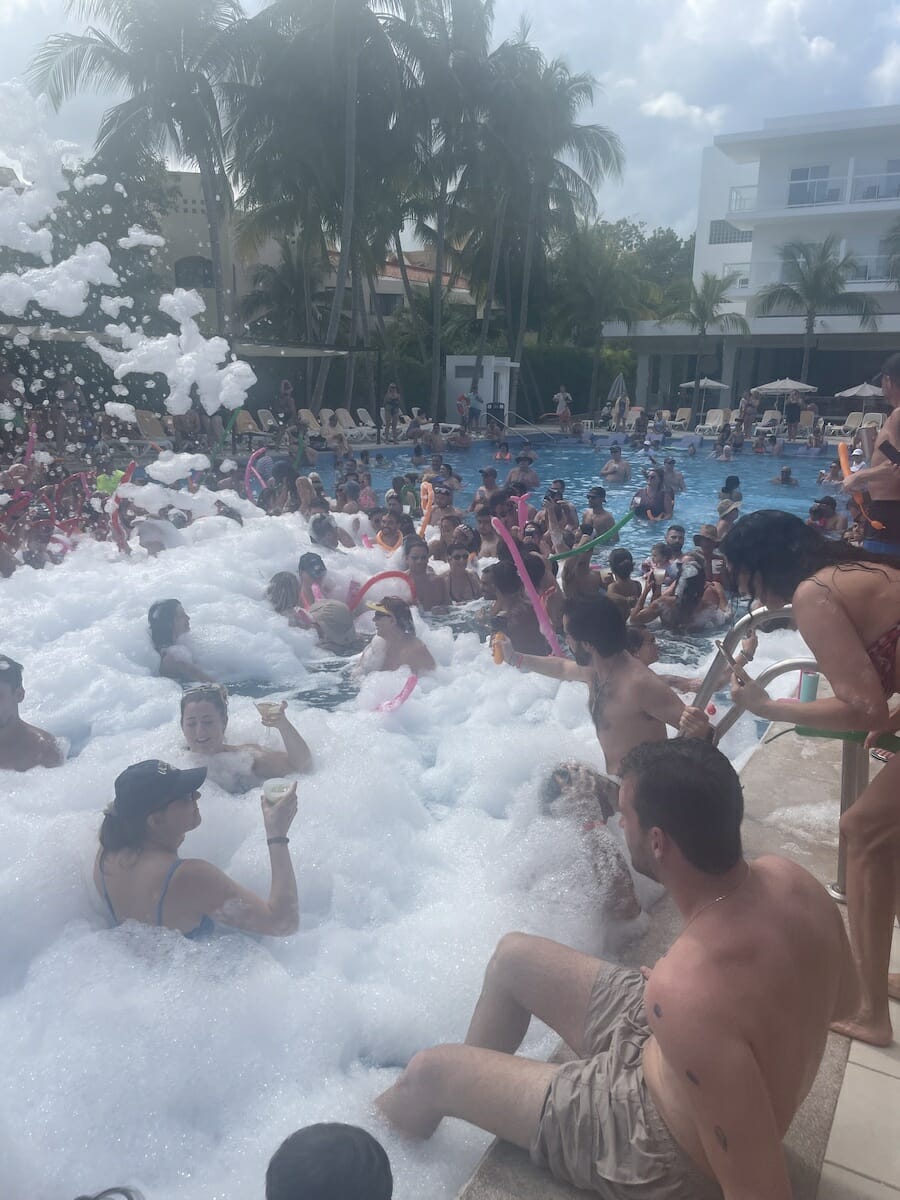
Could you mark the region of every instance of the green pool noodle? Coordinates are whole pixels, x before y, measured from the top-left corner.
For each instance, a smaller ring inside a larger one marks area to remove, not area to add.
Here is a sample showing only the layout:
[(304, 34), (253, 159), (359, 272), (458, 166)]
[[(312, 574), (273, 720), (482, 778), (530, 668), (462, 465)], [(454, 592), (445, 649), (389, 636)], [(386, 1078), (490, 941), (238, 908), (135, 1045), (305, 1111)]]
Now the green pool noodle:
[(627, 513), (611, 528), (588, 542), (571, 550), (549, 556), (550, 561), (560, 561), (591, 550), (611, 539), (626, 524), (635, 516), (635, 509), (629, 509)]
[[(806, 727), (797, 726), (793, 731), (802, 737), (819, 738), (861, 743), (868, 737), (868, 733), (861, 731), (832, 731), (818, 730)], [(900, 737), (890, 733), (884, 733), (877, 740), (876, 745), (880, 748), (896, 752), (900, 751)]]

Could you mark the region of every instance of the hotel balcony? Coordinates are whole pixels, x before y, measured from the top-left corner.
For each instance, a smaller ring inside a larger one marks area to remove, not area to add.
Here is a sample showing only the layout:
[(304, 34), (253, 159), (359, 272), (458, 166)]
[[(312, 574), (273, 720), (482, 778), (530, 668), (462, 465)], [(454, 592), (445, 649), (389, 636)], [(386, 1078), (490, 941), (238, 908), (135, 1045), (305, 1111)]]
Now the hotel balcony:
[[(762, 260), (751, 263), (731, 264), (722, 268), (722, 278), (731, 275), (735, 277), (729, 292), (735, 299), (755, 293), (768, 284), (790, 282), (790, 273), (781, 260)], [(889, 257), (885, 255), (855, 255), (851, 253), (855, 265), (853, 270), (847, 277), (848, 289), (854, 291), (885, 291), (895, 287), (889, 272)]]
[(758, 184), (730, 188), (728, 215), (740, 225), (743, 220), (756, 221), (784, 218), (785, 213), (844, 212), (900, 211), (900, 173), (881, 173), (802, 180), (785, 180), (782, 188), (768, 188), (761, 197)]

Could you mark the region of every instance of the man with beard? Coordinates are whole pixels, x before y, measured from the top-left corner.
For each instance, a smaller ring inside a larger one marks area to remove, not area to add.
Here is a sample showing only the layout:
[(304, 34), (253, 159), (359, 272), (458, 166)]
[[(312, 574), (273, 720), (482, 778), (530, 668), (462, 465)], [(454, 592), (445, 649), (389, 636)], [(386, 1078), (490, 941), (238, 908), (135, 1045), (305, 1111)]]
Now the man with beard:
[(62, 763), (62, 755), (59, 746), (51, 734), (22, 720), (19, 714), (19, 706), (24, 699), (22, 666), (10, 657), (0, 654), (0, 770), (26, 771), (36, 766), (55, 767)]
[[(564, 1181), (613, 1200), (789, 1200), (792, 1191), (781, 1141), (817, 1074), (831, 1020), (853, 1009), (857, 984), (842, 919), (820, 884), (804, 869), (780, 857), (744, 860), (740, 830), (744, 807), (740, 783), (729, 761), (706, 742), (677, 739), (637, 747), (623, 760), (620, 805), (624, 834), (635, 868), (665, 884), (684, 922), (682, 933), (651, 971), (622, 968), (543, 938), (520, 933), (507, 934), (494, 951), (464, 1044), (439, 1046), (416, 1054), (399, 1079), (376, 1103), (395, 1127), (420, 1138), (431, 1136), (444, 1116), (458, 1116), (530, 1151), (533, 1161)], [(575, 1059), (559, 1064), (516, 1056), (533, 1014), (546, 1023), (574, 1050)]]
[(589, 709), (604, 755), (607, 774), (616, 777), (622, 760), (629, 750), (643, 743), (664, 741), (667, 737), (667, 725), (676, 728), (685, 736), (706, 738), (710, 732), (708, 719), (702, 709), (688, 707), (661, 678), (627, 652), (626, 620), (617, 604), (606, 595), (591, 597), (578, 596), (566, 600), (563, 610), (563, 628), (574, 659), (518, 654), (509, 642), (501, 642), (506, 660), (520, 670), (530, 670), (553, 678), (584, 683), (589, 687)]

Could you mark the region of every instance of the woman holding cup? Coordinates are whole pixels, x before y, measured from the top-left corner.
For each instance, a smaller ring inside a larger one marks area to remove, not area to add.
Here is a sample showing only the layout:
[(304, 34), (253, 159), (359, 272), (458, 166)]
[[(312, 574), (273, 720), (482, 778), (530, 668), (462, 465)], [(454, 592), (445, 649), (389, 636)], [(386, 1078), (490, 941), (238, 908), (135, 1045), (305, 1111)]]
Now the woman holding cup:
[(181, 727), (190, 751), (206, 760), (212, 778), (229, 791), (245, 791), (265, 781), (286, 775), (311, 771), (312, 757), (308, 745), (286, 716), (286, 701), (275, 702), (259, 701), (256, 705), (263, 727), (277, 731), (283, 743), (283, 749), (273, 749), (254, 743), (231, 745), (226, 742), (228, 714), (228, 694), (222, 685), (207, 684), (187, 689), (181, 697)]
[(268, 901), (240, 885), (211, 863), (201, 859), (182, 859), (177, 853), (187, 834), (201, 823), (198, 801), (206, 773), (204, 768), (182, 771), (155, 759), (131, 765), (115, 780), (115, 798), (105, 811), (94, 873), (94, 882), (115, 926), (128, 920), (178, 931), (188, 938), (202, 939), (210, 934), (217, 922), (255, 934), (283, 936), (296, 932), (300, 920), (296, 882), (290, 855), (288, 832), (297, 810), (296, 784), (288, 783), (275, 802), (263, 797), (262, 809), (271, 867), (271, 885)]

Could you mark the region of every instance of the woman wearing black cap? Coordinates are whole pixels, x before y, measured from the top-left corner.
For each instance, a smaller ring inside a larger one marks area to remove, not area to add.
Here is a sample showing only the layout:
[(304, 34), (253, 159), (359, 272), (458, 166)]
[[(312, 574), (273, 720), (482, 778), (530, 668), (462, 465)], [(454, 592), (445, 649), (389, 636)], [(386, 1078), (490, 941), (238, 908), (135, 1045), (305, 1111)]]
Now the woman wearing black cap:
[(173, 929), (195, 939), (211, 933), (215, 921), (252, 933), (282, 936), (296, 932), (299, 921), (296, 882), (288, 848), (288, 831), (298, 810), (295, 783), (272, 803), (261, 800), (270, 857), (271, 885), (268, 901), (241, 886), (212, 864), (200, 859), (181, 859), (177, 853), (188, 832), (201, 824), (198, 800), (207, 769), (178, 770), (161, 761), (149, 760), (128, 767), (115, 781), (115, 798), (105, 811), (99, 835), (100, 845), (94, 869), (94, 882), (115, 925), (128, 920)]

